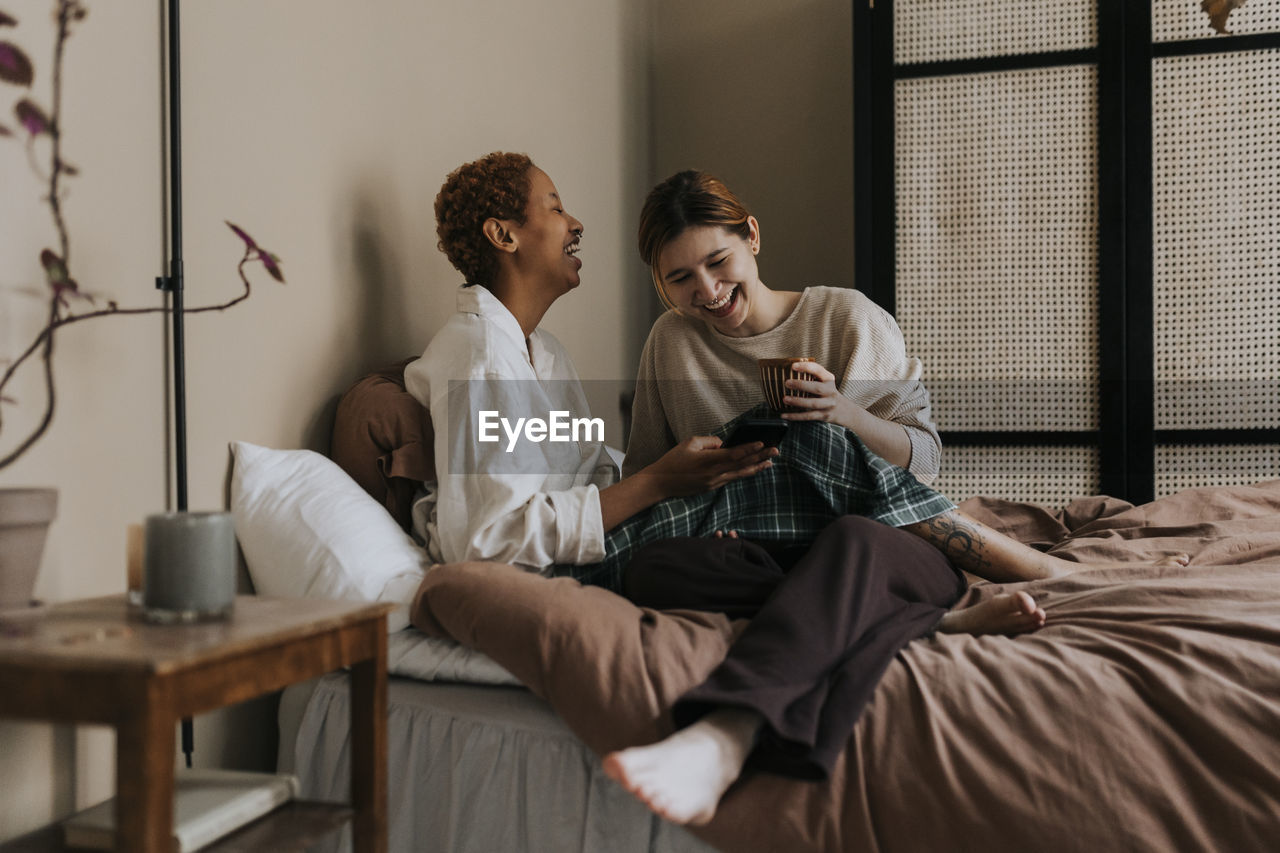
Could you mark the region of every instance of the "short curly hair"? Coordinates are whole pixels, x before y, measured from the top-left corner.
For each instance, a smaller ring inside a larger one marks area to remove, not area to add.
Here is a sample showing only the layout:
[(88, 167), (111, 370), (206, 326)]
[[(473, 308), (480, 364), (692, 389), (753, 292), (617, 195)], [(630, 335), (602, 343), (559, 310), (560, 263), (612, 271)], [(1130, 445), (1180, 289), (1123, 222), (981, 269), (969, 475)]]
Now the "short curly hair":
[(493, 152), (484, 157), (459, 167), (449, 174), (435, 201), (438, 247), (464, 276), (467, 283), (491, 286), (497, 273), (497, 254), (482, 232), (483, 223), (489, 218), (508, 219), (524, 225), (530, 188), (530, 172), (535, 166), (527, 155), (519, 153)]

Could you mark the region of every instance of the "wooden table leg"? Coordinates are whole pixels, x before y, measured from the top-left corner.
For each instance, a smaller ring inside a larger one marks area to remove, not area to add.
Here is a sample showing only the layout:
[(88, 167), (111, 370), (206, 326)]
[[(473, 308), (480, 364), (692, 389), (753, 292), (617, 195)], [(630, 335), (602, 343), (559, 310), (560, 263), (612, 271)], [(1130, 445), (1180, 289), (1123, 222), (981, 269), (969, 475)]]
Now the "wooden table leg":
[(376, 631), (376, 656), (351, 666), (351, 682), (352, 804), (354, 809), (353, 838), (355, 853), (387, 853), (387, 752), (386, 731), (387, 709), (387, 637), (383, 618), (372, 622), (369, 630)]
[(133, 712), (117, 726), (116, 789), (117, 850), (144, 853), (170, 853), (173, 849), (173, 800), (175, 749), (175, 721), (169, 704), (158, 697), (141, 695), (154, 685), (146, 685), (141, 691)]

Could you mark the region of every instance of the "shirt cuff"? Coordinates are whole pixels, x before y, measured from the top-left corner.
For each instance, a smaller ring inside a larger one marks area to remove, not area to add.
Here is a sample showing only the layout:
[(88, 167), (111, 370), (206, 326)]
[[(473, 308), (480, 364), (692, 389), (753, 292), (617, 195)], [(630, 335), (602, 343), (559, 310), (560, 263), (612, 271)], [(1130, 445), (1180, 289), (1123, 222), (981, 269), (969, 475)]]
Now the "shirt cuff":
[(603, 528), (603, 519), (598, 487), (594, 485), (587, 485), (566, 490), (547, 493), (553, 508), (557, 531), (554, 559), (557, 564), (586, 565), (603, 561), (605, 554), (605, 536)]
[(911, 447), (911, 457), (908, 469), (922, 484), (929, 485), (936, 479), (940, 466), (940, 450), (936, 439), (929, 431), (904, 425)]

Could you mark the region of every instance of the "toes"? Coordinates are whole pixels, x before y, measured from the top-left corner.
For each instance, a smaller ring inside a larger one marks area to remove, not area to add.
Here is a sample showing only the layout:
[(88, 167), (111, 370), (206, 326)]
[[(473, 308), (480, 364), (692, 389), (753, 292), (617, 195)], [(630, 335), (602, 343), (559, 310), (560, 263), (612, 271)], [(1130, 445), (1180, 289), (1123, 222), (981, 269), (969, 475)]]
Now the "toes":
[(643, 798), (645, 794), (644, 789), (645, 782), (643, 772), (639, 772), (633, 761), (630, 766), (626, 760), (625, 750), (613, 752), (607, 755), (602, 759), (602, 765), (606, 775), (630, 793)]
[(1026, 634), (1044, 628), (1044, 610), (1038, 610), (1033, 613), (1019, 613), (1019, 618), (1014, 625), (1011, 625), (1009, 630), (1017, 634)]
[(1024, 591), (1019, 591), (1013, 594), (1015, 607), (1020, 613), (1028, 615), (1034, 615), (1038, 609), (1035, 601), (1030, 594)]

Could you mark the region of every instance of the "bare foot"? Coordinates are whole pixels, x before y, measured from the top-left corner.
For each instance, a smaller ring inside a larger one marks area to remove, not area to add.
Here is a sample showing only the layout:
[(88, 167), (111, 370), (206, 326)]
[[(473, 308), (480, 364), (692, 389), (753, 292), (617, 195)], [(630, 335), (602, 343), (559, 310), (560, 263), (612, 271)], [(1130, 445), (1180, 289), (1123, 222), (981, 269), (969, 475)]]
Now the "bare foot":
[(1022, 590), (1014, 593), (999, 594), (985, 601), (967, 608), (950, 611), (944, 615), (938, 625), (937, 630), (944, 633), (995, 634), (1009, 635), (1035, 631), (1046, 623), (1046, 612), (1037, 606), (1032, 596)]
[(712, 820), (721, 797), (740, 774), (760, 726), (760, 717), (754, 712), (736, 709), (721, 709), (713, 712), (692, 725), (655, 744), (613, 752), (603, 758), (605, 773), (644, 802), (653, 812), (674, 823), (701, 825)]

